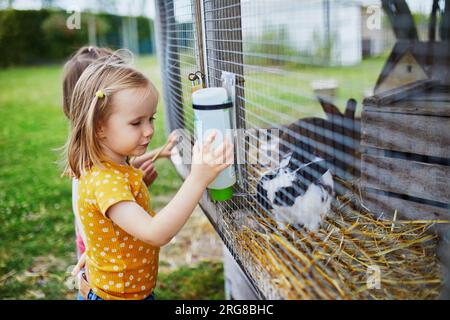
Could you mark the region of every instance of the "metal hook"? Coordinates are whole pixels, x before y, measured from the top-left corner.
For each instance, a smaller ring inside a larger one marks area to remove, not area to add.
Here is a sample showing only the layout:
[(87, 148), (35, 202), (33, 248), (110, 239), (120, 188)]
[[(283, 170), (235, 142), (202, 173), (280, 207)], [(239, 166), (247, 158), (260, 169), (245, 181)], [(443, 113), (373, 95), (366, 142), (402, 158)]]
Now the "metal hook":
[(189, 81), (194, 81), (198, 79), (198, 75), (197, 77), (196, 73), (189, 73), (188, 77)]
[(201, 82), (199, 83), (203, 83), (205, 79), (205, 75), (200, 71), (196, 71), (195, 73), (189, 73), (188, 77), (189, 81), (193, 81), (198, 80)]
[(195, 71), (195, 74), (200, 81), (202, 85), (203, 84), (205, 79), (205, 73), (204, 75), (201, 71), (197, 71), (196, 73)]

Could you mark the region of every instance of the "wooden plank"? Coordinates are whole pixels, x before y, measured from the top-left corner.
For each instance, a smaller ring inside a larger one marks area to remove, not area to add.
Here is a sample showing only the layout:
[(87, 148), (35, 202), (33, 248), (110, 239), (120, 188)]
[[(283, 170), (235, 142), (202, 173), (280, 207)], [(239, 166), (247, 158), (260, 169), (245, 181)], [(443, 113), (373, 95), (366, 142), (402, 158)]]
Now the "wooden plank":
[(445, 158), (450, 158), (450, 117), (421, 116), (408, 114), (375, 112), (364, 110), (362, 114), (362, 131), (361, 144), (365, 146), (424, 155)]
[(445, 116), (450, 117), (450, 101), (423, 101), (414, 100), (410, 101), (405, 101), (397, 102), (391, 105), (365, 105), (364, 108), (365, 111), (381, 112), (392, 113), (397, 113), (410, 114), (432, 116)]
[(206, 75), (205, 64), (204, 57), (205, 59), (204, 50), (204, 27), (202, 19), (201, 0), (194, 0), (193, 13), (195, 18), (195, 22), (194, 27), (195, 25), (194, 41), (197, 50), (196, 59), (199, 70), (202, 74)]
[(233, 256), (225, 245), (223, 245), (223, 262), (224, 266), (225, 286), (225, 293), (228, 299), (232, 298), (234, 300), (258, 300), (258, 294), (253, 287), (253, 284), (249, 280), (240, 267), (236, 262)]
[(370, 193), (372, 192), (363, 191), (363, 199), (364, 205), (374, 212), (375, 216), (378, 217), (384, 211), (384, 218), (392, 219), (396, 208), (398, 213), (397, 219), (424, 220), (442, 219), (446, 220), (450, 219), (450, 210), (445, 208), (435, 207), (430, 205), (392, 197), (380, 194)]
[(366, 98), (363, 101), (363, 105), (376, 105), (374, 106), (387, 105), (399, 101), (405, 100), (414, 95), (415, 93), (426, 90), (436, 85), (438, 82), (431, 80), (423, 80), (400, 86), (391, 90), (385, 91)]
[(363, 186), (396, 193), (436, 201), (443, 203), (448, 203), (450, 198), (450, 166), (431, 164), (408, 160), (376, 156), (364, 154), (362, 157), (362, 182)]

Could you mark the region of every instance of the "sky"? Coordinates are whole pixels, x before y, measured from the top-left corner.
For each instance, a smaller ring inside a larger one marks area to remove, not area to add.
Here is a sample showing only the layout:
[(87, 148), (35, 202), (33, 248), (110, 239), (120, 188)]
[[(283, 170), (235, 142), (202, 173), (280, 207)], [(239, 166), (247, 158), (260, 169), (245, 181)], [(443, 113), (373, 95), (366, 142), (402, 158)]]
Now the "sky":
[[(143, 15), (154, 18), (155, 14), (154, 0), (121, 0), (119, 1), (115, 1), (117, 4), (117, 13), (123, 15)], [(431, 11), (432, 0), (406, 0), (412, 11), (428, 13)], [(42, 0), (14, 0), (14, 7), (18, 9), (41, 9)], [(99, 7), (98, 3), (108, 1), (82, 0), (75, 1), (81, 10), (89, 9), (96, 11)], [(72, 8), (74, 1), (68, 0), (54, 0), (53, 2), (59, 6), (68, 9)], [(363, 4), (380, 4), (381, 1), (377, 0), (352, 0), (349, 2), (357, 2)], [(140, 2), (146, 1), (145, 9), (142, 12)], [(0, 1), (0, 8), (4, 7), (8, 0)], [(345, 2), (350, 0), (341, 0)], [(299, 0), (291, 0), (295, 2)], [(105, 11), (109, 11), (107, 8)]]
[[(121, 15), (142, 15), (154, 18), (155, 15), (154, 0), (119, 0), (114, 2), (117, 4), (117, 13)], [(13, 6), (17, 9), (40, 9), (43, 1), (39, 0), (14, 0)], [(100, 3), (105, 3), (108, 1), (84, 0), (78, 0), (76, 3), (78, 7), (82, 11), (89, 9), (96, 12), (100, 6)], [(75, 1), (71, 0), (54, 0), (55, 5), (67, 9), (75, 9), (73, 5)], [(8, 0), (0, 1), (0, 8), (4, 8)], [(146, 2), (145, 8), (142, 12), (141, 5), (142, 1)], [(104, 11), (109, 12), (108, 7)]]
[[(407, 3), (411, 10), (414, 12), (430, 13), (431, 11), (432, 4), (433, 0), (406, 0)], [(371, 4), (376, 3), (374, 4), (379, 4), (382, 2), (378, 0), (357, 0), (357, 2), (359, 2), (363, 4)]]

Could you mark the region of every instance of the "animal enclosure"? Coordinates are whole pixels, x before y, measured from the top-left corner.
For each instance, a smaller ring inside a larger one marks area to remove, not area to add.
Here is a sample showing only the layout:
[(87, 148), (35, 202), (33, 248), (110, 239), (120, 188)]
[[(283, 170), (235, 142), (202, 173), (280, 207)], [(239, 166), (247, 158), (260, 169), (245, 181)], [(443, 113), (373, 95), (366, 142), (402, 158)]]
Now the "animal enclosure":
[[(195, 87), (226, 86), (234, 105), (234, 127), (241, 130), (235, 135), (237, 181), (232, 200), (214, 202), (205, 192), (200, 205), (261, 299), (436, 299), (445, 289), (443, 277), (448, 265), (447, 256), (436, 257), (448, 243), (445, 239), (450, 211), (448, 200), (449, 154), (448, 120), (450, 116), (448, 88), (449, 51), (431, 49), (424, 45), (418, 54), (416, 47), (422, 43), (448, 41), (448, 33), (450, 4), (441, 8), (433, 2), (428, 39), (421, 39), (406, 1), (375, 1), (372, 7), (362, 6), (359, 1), (225, 0), (161, 0), (157, 2), (158, 54), (161, 60), (167, 131), (182, 129), (183, 138), (177, 148), (181, 153), (172, 159), (180, 175), (185, 178), (189, 171), (189, 164), (183, 161), (193, 144), (194, 124), (191, 95)], [(419, 138), (433, 143), (433, 150), (446, 150), (438, 155), (418, 152), (414, 140), (409, 141), (419, 127), (429, 133), (429, 112), (440, 115), (433, 118), (434, 126), (441, 128)], [(422, 104), (385, 107), (379, 105), (394, 94), (401, 94), (397, 100), (421, 100)], [(415, 168), (428, 168), (437, 165), (442, 180), (436, 181)], [(430, 95), (426, 91), (407, 89), (425, 83), (434, 83), (441, 90)], [(388, 166), (372, 159), (381, 152), (395, 163)], [(393, 59), (402, 40), (411, 45), (399, 58)], [(412, 147), (406, 152), (389, 146), (406, 144)], [(428, 190), (410, 185), (426, 181)], [(395, 134), (386, 131), (385, 121), (394, 123), (389, 127)], [(431, 110), (428, 101), (433, 101), (439, 111)], [(387, 139), (396, 139), (391, 144), (383, 144)], [(366, 177), (378, 178), (378, 185)], [(408, 202), (392, 201), (407, 197)], [(433, 62), (440, 61), (437, 72)]]

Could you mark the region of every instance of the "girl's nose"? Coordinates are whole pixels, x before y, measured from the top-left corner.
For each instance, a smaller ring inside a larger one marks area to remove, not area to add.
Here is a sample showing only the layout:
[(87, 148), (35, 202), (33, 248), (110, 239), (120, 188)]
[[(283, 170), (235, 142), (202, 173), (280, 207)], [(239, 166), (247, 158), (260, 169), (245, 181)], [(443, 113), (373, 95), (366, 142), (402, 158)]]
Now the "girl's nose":
[(152, 125), (148, 124), (145, 128), (143, 133), (145, 137), (151, 137), (153, 135), (154, 129)]

